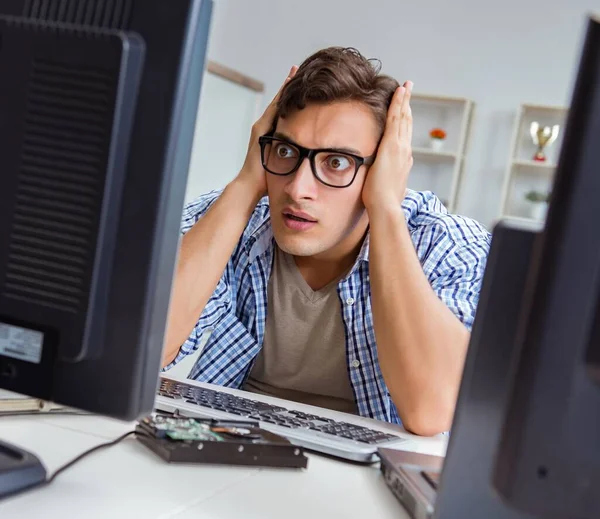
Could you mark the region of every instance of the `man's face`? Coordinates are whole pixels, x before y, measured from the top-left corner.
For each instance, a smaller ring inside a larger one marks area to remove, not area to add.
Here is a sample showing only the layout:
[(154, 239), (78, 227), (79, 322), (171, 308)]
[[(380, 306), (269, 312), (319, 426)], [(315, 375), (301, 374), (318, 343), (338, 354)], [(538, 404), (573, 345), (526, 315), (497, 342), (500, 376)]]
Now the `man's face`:
[[(341, 188), (331, 187), (320, 182), (313, 174), (310, 162), (306, 157), (297, 171), (287, 176), (279, 176), (267, 173), (267, 186), (270, 203), (272, 226), (276, 242), (282, 250), (295, 256), (315, 256), (332, 259), (353, 249), (363, 237), (367, 224), (367, 216), (362, 201), (361, 194), (367, 170), (363, 164), (350, 187)], [(290, 114), (284, 119), (278, 119), (275, 137), (288, 140), (298, 145), (313, 149), (330, 148), (350, 151), (359, 156), (368, 157), (375, 153), (380, 133), (375, 118), (369, 107), (361, 103), (348, 101), (323, 105), (313, 104)], [(349, 165), (343, 157), (321, 155), (316, 162), (335, 171)], [(277, 151), (283, 156), (292, 152), (284, 146)]]

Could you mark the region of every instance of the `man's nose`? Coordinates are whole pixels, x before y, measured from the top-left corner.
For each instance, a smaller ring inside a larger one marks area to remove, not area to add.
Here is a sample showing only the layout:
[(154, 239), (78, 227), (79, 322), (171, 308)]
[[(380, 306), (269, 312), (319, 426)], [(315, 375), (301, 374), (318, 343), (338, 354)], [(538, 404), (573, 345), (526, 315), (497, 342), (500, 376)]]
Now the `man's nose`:
[(313, 199), (316, 197), (316, 192), (318, 185), (318, 181), (313, 174), (311, 167), (309, 158), (305, 157), (296, 172), (291, 175), (285, 189), (286, 193), (294, 200)]

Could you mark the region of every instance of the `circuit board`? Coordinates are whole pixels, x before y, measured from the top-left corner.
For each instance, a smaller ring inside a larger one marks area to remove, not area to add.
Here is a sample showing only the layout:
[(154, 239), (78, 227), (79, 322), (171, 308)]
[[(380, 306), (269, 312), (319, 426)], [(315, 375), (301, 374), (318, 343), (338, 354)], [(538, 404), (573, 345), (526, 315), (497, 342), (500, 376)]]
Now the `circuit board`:
[(224, 421), (157, 414), (153, 414), (139, 422), (136, 428), (136, 438), (168, 462), (225, 464), (258, 466), (306, 468), (308, 461), (301, 447), (295, 446), (287, 439), (260, 428), (257, 422), (239, 421)]

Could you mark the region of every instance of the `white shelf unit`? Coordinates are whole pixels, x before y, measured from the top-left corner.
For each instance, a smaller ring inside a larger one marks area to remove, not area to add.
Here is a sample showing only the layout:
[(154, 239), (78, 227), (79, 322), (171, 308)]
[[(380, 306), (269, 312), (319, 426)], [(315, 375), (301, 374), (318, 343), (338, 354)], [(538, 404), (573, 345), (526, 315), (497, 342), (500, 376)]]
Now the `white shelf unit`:
[[(413, 154), (414, 162), (408, 184), (409, 188), (421, 191), (428, 190), (434, 192), (451, 212), (455, 211), (459, 194), (475, 103), (471, 100), (466, 98), (426, 94), (416, 92), (411, 95), (411, 107), (413, 115)], [(437, 151), (431, 147), (429, 133), (432, 128), (443, 128), (447, 134), (442, 150)]]
[[(508, 163), (502, 188), (501, 203), (499, 219), (510, 219), (522, 221), (543, 223), (545, 219), (543, 210), (540, 216), (534, 217), (535, 210), (532, 202), (526, 199), (527, 193), (533, 190), (548, 194), (552, 187), (556, 165), (562, 143), (568, 107), (533, 104), (521, 104), (516, 115), (515, 119)], [(537, 149), (530, 134), (530, 126), (535, 120), (542, 126), (560, 125), (558, 137), (552, 145), (544, 149), (547, 161), (541, 162), (532, 159)]]

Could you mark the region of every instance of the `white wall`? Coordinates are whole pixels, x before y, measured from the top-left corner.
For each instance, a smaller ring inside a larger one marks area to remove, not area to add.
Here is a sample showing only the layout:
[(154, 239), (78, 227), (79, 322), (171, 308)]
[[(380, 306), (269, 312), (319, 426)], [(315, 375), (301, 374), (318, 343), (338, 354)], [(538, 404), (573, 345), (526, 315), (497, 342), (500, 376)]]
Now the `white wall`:
[(381, 59), (384, 71), (402, 81), (409, 79), (415, 81), (415, 91), (469, 97), (477, 103), (470, 148), (457, 212), (475, 217), (488, 226), (500, 211), (500, 190), (509, 152), (510, 133), (516, 109), (520, 102), (560, 105), (568, 102), (586, 16), (594, 4), (599, 11), (597, 0), (504, 0), (497, 2), (474, 0), (430, 0), (426, 2), (386, 0), (216, 0), (209, 52), (210, 58), (265, 82), (266, 88), (265, 102), (275, 94), (292, 64), (300, 62), (315, 50), (331, 45), (353, 46), (367, 56)]
[(244, 163), (251, 131), (251, 127), (262, 110), (258, 105), (263, 95), (243, 86), (206, 71), (204, 76), (195, 129), (185, 201), (190, 202), (200, 195), (223, 187), (233, 179)]

